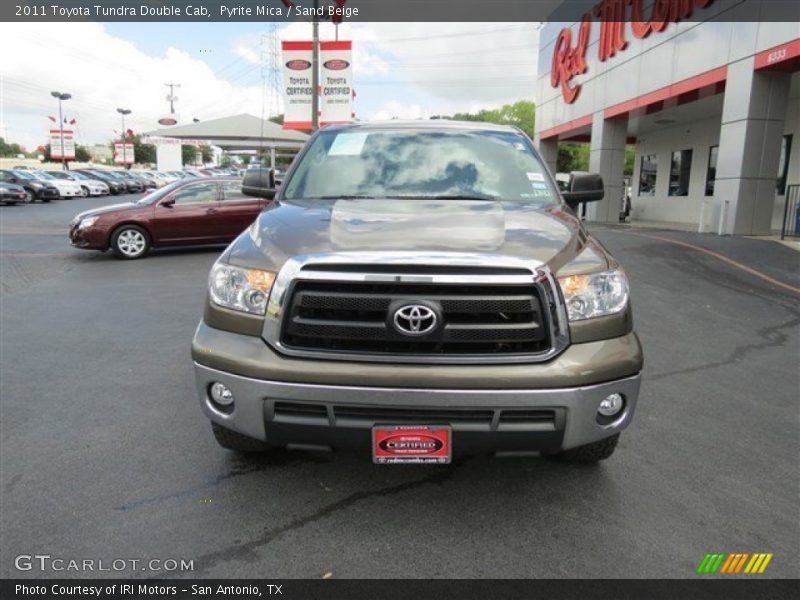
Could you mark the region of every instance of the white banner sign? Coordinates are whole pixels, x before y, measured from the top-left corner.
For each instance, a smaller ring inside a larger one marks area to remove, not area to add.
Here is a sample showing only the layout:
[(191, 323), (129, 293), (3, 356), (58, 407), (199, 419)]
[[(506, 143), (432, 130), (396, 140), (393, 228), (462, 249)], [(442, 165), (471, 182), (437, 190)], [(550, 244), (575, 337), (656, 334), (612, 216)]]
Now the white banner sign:
[(74, 134), (72, 130), (62, 130), (50, 129), (50, 157), (54, 159), (62, 159), (71, 160), (75, 159), (75, 149)]
[(284, 111), (284, 129), (311, 129), (312, 90), (312, 42), (302, 42), (282, 41)]
[(354, 120), (354, 116), (352, 108), (353, 93), (352, 88), (352, 41), (347, 41), (320, 42), (320, 60), (321, 66), (320, 87), (321, 125), (350, 122)]
[(131, 143), (114, 143), (114, 160), (115, 164), (132, 164), (135, 162), (134, 149), (134, 145)]

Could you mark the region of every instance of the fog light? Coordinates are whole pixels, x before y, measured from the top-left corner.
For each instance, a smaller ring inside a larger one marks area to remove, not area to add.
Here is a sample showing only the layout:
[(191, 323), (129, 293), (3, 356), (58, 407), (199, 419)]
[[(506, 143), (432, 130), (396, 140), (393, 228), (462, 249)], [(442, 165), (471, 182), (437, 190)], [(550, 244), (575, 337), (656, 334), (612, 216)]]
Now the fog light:
[(619, 413), (622, 409), (624, 405), (624, 399), (622, 395), (618, 393), (613, 393), (604, 398), (599, 405), (598, 409), (598, 413), (604, 416), (610, 417)]
[(229, 388), (222, 383), (218, 382), (214, 382), (210, 387), (210, 396), (214, 402), (222, 406), (228, 406), (234, 403), (234, 398), (232, 393)]

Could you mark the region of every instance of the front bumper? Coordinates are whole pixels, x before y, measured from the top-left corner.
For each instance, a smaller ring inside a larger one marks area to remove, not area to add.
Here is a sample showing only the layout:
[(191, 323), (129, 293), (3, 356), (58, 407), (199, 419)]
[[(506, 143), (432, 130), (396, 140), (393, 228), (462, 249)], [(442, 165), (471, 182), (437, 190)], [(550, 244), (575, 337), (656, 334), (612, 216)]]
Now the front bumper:
[[(253, 438), (274, 444), (353, 448), (369, 452), (372, 428), (376, 424), (451, 424), (454, 453), (521, 451), (555, 452), (597, 441), (618, 433), (630, 423), (635, 410), (640, 384), (641, 350), (634, 334), (617, 339), (570, 346), (562, 356), (545, 365), (446, 366), (413, 365), (381, 366), (336, 363), (337, 379), (325, 375), (325, 362), (291, 359), (274, 354), (261, 339), (214, 330), (201, 323), (193, 348), (197, 392), (203, 411), (212, 421)], [(584, 383), (569, 376), (575, 358), (588, 350), (593, 353), (614, 352), (616, 359), (628, 369), (638, 366), (632, 373), (594, 383)], [(256, 378), (202, 364), (215, 361), (206, 342), (211, 338), (220, 343), (226, 356), (238, 345), (243, 363), (254, 357), (256, 345), (264, 347), (265, 367), (274, 373), (271, 378)], [(625, 396), (625, 408), (611, 420), (598, 419), (597, 409), (603, 398), (615, 392)], [(224, 410), (212, 403), (207, 392), (213, 382), (223, 382), (232, 392), (235, 399), (232, 410)], [(540, 410), (553, 415), (552, 420), (502, 420), (503, 411), (519, 415), (521, 410)], [(430, 418), (437, 411), (448, 415), (490, 413), (488, 420)], [(401, 381), (386, 376), (382, 386), (369, 371), (384, 372), (393, 367)], [(316, 372), (316, 382), (298, 380), (301, 374), (293, 368)], [(542, 387), (533, 387), (537, 372), (550, 372)], [(457, 372), (463, 373), (462, 387), (452, 386)], [(552, 388), (554, 370), (559, 372), (560, 385)], [(485, 375), (481, 386), (473, 383), (476, 373)], [(276, 404), (294, 409), (276, 411)], [(630, 356), (624, 356), (620, 349), (628, 347)], [(506, 375), (500, 378), (491, 377), (501, 371)], [(440, 388), (442, 379), (451, 385)], [(430, 378), (440, 379), (437, 386)], [(383, 416), (389, 408), (392, 416)]]
[(24, 202), (27, 198), (26, 192), (19, 192), (5, 191), (0, 193), (0, 201), (7, 202)]
[(59, 190), (55, 187), (51, 188), (41, 188), (37, 190), (34, 190), (34, 194), (37, 198), (42, 199), (47, 199), (45, 198), (54, 199), (58, 199), (60, 196)]
[(76, 248), (98, 250), (105, 251), (108, 247), (108, 233), (96, 227), (92, 227), (83, 229), (79, 229), (77, 223), (71, 224), (68, 234), (71, 245)]

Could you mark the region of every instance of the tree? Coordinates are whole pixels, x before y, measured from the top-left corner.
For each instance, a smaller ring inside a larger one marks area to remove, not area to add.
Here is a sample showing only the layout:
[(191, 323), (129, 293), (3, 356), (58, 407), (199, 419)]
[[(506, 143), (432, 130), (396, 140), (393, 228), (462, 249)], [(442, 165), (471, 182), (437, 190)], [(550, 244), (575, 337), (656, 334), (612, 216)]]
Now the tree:
[(132, 139), (134, 147), (134, 152), (135, 162), (139, 164), (155, 164), (157, 161), (155, 145), (142, 143), (139, 135), (134, 135)]
[(559, 144), (558, 149), (557, 162), (556, 171), (560, 173), (568, 173), (572, 171), (588, 171), (589, 163), (589, 143), (572, 143), (566, 142)]
[(271, 122), (281, 125), (283, 125), (284, 121), (284, 114), (280, 114), (267, 119)]
[(15, 157), (19, 154), (24, 154), (25, 150), (18, 144), (14, 143), (6, 143), (4, 139), (0, 137), (0, 157)]
[(530, 136), (533, 136), (535, 124), (535, 102), (525, 100), (521, 100), (512, 104), (507, 104), (497, 109), (482, 109), (476, 113), (457, 113), (449, 117), (433, 117), (434, 119), (441, 118), (464, 121), (486, 122), (498, 124), (505, 124), (518, 127)]
[(75, 160), (79, 162), (91, 162), (91, 156), (88, 150), (85, 146), (81, 145), (77, 145), (75, 151)]
[(182, 157), (182, 161), (183, 165), (191, 165), (195, 164), (197, 157), (197, 147), (190, 145), (182, 145), (181, 148)]
[(633, 175), (634, 166), (636, 150), (636, 146), (633, 144), (627, 144), (625, 151), (625, 155), (624, 176), (632, 177)]
[[(561, 142), (558, 147), (557, 172), (566, 173), (573, 171), (589, 171), (589, 157), (590, 143), (583, 143)], [(626, 145), (625, 152), (625, 162), (623, 176), (632, 177), (635, 157), (635, 144)]]
[(201, 157), (204, 164), (211, 162), (213, 159), (213, 153), (210, 145), (202, 145), (201, 148)]
[[(128, 137), (125, 141), (128, 143), (132, 143), (134, 148), (134, 159), (136, 164), (155, 164), (157, 161), (155, 145), (151, 144), (142, 143), (140, 135), (134, 135)], [(115, 143), (122, 143), (121, 139), (113, 139), (109, 144), (112, 152), (115, 152)]]

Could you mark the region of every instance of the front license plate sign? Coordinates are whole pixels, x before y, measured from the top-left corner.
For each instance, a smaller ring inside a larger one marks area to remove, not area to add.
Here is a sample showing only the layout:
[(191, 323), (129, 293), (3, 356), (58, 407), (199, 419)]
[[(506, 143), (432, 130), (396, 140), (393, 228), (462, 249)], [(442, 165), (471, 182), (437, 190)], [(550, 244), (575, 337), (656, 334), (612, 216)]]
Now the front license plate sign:
[(426, 463), (439, 464), (446, 464), (451, 462), (451, 431), (449, 426), (385, 425), (378, 425), (372, 429), (373, 462), (377, 464), (422, 464)]

